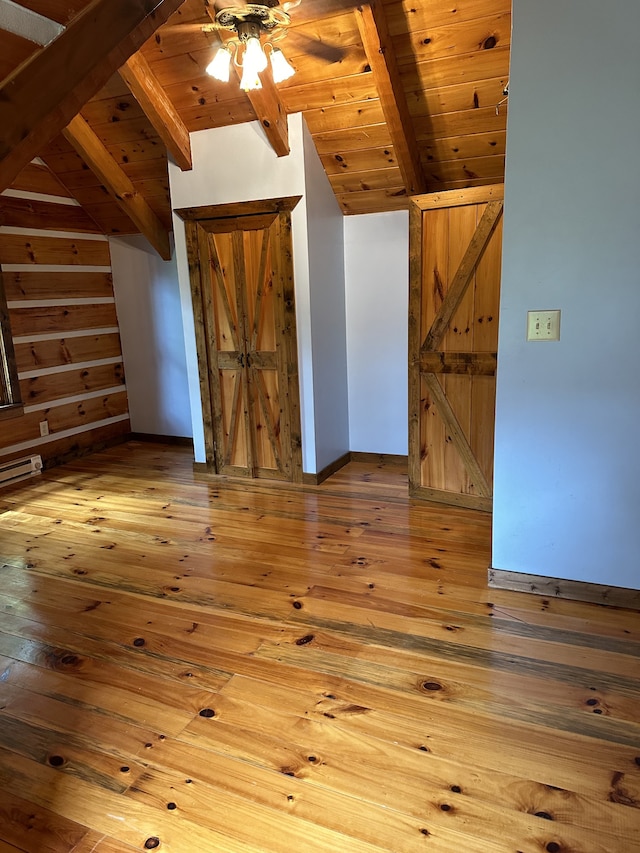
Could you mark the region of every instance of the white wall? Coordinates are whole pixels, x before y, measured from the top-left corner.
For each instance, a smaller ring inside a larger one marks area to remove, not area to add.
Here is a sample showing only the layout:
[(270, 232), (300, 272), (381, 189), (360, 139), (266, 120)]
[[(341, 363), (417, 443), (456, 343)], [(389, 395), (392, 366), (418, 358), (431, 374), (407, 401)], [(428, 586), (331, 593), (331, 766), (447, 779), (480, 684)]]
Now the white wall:
[(162, 261), (143, 236), (110, 237), (114, 291), (119, 321), (132, 431), (164, 436), (191, 436), (191, 424), (184, 340), (180, 309), (180, 299), (175, 258), (168, 262)]
[[(640, 589), (640, 459), (636, 448), (640, 419), (640, 214), (639, 101), (640, 81), (640, 2), (621, 0), (612, 5), (596, 0), (515, 0), (509, 114), (496, 432), (493, 566), (501, 569)], [(561, 340), (556, 343), (527, 343), (524, 336), (527, 309), (562, 309)]]
[(344, 217), (345, 245), (346, 299), (350, 446), (352, 451), (407, 455), (408, 417), (407, 384), (408, 380), (407, 352), (408, 300), (408, 215), (406, 211)]
[(310, 286), (313, 361), (314, 404), (316, 447), (316, 471), (319, 471), (349, 451), (349, 420), (347, 374), (343, 216), (306, 126), (304, 130), (305, 196), (308, 227), (308, 255)]

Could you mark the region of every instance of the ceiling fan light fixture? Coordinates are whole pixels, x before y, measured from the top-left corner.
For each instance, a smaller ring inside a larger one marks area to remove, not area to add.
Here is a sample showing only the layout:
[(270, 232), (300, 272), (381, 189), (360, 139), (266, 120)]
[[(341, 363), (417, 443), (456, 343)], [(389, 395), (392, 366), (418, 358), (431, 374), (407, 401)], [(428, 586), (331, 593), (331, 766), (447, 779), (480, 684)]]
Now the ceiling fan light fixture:
[(222, 82), (228, 82), (230, 77), (230, 65), (232, 57), (231, 51), (225, 46), (219, 48), (214, 57), (206, 68), (206, 73), (218, 80)]
[(273, 81), (277, 84), (291, 77), (295, 74), (295, 70), (288, 61), (280, 48), (273, 48), (270, 56)]

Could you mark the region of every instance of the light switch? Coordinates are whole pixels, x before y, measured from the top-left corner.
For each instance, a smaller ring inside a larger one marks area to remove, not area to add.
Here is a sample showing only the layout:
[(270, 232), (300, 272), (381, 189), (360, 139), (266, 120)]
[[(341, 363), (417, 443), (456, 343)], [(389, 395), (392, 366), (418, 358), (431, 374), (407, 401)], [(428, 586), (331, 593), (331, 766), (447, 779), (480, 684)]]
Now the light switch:
[(558, 341), (560, 338), (560, 310), (550, 310), (546, 311), (527, 311), (527, 341)]

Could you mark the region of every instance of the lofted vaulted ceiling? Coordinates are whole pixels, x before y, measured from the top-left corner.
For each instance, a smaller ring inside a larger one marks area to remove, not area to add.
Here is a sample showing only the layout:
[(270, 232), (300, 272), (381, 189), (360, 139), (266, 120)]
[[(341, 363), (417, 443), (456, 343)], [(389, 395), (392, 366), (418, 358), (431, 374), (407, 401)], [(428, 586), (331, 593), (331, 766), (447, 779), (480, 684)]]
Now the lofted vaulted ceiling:
[[(346, 0), (302, 0), (291, 12), (292, 24), (281, 45), (297, 74), (277, 88), (249, 96), (240, 90), (237, 79), (221, 84), (204, 72), (221, 38), (210, 25), (217, 8), (232, 4), (217, 0), (186, 0), (167, 5), (156, 2), (147, 6), (165, 7), (164, 14), (141, 25), (138, 52), (111, 50), (99, 91), (86, 101), (80, 81), (71, 81), (79, 118), (69, 113), (61, 124), (45, 118), (37, 149), (37, 154), (107, 234), (144, 232), (162, 242), (159, 232), (171, 229), (166, 149), (181, 167), (189, 168), (188, 132), (262, 119), (274, 150), (283, 155), (288, 144), (282, 114), (302, 112), (338, 201), (345, 214), (404, 209), (411, 194), (497, 183), (503, 179), (506, 132), (506, 106), (503, 92), (508, 81), (510, 38), (510, 0), (376, 0), (360, 7)], [(0, 74), (4, 91), (19, 92), (20, 77), (56, 43), (43, 47), (6, 29), (0, 29)], [(69, 40), (89, 7), (99, 8), (106, 0), (18, 0), (18, 4), (66, 27)], [(28, 167), (14, 185), (28, 189)], [(0, 0), (0, 28), (7, 25)], [(59, 75), (74, 73), (62, 67)]]

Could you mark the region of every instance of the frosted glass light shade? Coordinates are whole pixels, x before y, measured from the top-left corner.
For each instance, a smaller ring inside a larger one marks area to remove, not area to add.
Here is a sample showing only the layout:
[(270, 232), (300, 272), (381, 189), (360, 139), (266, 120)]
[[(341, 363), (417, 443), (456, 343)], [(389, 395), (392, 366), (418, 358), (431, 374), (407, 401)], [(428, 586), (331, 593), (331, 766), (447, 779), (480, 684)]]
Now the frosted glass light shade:
[(240, 87), (245, 91), (260, 89), (262, 88), (262, 84), (257, 72), (252, 72), (244, 66), (240, 83)]
[(295, 74), (295, 70), (287, 60), (282, 52), (279, 48), (274, 48), (271, 54), (271, 64), (273, 80), (276, 84), (288, 79)]
[(215, 55), (213, 59), (206, 68), (206, 73), (222, 82), (229, 82), (230, 70), (231, 53), (226, 47), (220, 47)]
[(265, 70), (267, 66), (267, 59), (259, 39), (256, 37), (249, 37), (245, 43), (245, 50), (243, 60), (243, 66), (252, 77), (259, 72)]

